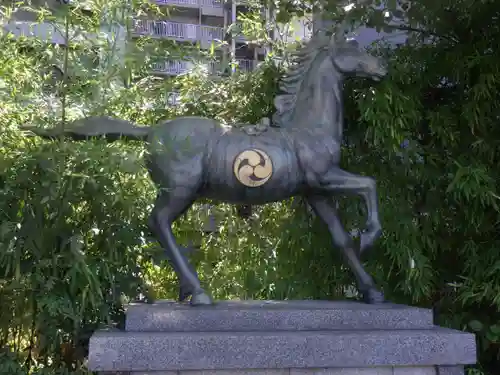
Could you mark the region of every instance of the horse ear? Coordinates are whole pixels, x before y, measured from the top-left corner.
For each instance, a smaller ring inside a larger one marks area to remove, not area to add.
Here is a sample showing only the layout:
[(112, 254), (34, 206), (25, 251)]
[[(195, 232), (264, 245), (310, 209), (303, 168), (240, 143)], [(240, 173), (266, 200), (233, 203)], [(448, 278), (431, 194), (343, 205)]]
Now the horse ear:
[(359, 46), (359, 44), (357, 40), (355, 39), (350, 39), (348, 40), (347, 41), (347, 42), (350, 46), (358, 48)]
[(346, 41), (345, 40), (345, 32), (347, 29), (347, 23), (344, 19), (344, 21), (338, 23), (335, 28), (330, 40), (330, 46), (333, 47), (340, 42)]

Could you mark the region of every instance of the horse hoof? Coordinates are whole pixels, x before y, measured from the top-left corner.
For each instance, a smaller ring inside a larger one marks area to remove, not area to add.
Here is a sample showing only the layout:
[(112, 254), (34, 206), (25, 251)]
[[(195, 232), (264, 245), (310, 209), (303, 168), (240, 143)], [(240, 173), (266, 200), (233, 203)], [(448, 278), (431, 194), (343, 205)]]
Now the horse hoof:
[(192, 295), (192, 291), (190, 288), (184, 287), (181, 286), (179, 289), (179, 302), (182, 302), (186, 300)]
[(363, 301), (368, 304), (380, 304), (385, 302), (385, 299), (383, 293), (377, 289), (371, 288), (364, 292), (363, 293)]
[(203, 291), (199, 291), (192, 295), (190, 303), (193, 306), (213, 305), (213, 302), (211, 298), (208, 294)]

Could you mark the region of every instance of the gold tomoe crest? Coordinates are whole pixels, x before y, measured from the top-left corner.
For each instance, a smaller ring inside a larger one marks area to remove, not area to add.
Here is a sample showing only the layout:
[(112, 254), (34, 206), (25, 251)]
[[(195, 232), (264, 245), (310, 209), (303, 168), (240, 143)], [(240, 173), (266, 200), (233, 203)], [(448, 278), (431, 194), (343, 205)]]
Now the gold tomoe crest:
[(261, 186), (267, 182), (270, 178), (272, 176), (273, 170), (272, 162), (269, 156), (261, 150), (257, 149), (249, 149), (240, 153), (236, 158), (233, 165), (234, 174), (239, 182), (248, 187), (256, 187)]

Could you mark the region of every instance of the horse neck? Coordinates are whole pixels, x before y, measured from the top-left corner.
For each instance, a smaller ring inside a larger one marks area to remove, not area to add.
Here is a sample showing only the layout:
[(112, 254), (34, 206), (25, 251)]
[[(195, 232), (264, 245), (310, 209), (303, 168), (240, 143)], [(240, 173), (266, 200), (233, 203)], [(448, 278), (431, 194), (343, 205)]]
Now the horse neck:
[(300, 93), (297, 94), (296, 106), (288, 126), (295, 128), (306, 128), (312, 130), (316, 130), (326, 135), (332, 136), (335, 140), (340, 141), (342, 137), (343, 129), (343, 109), (342, 86), (342, 75), (334, 69), (329, 59), (325, 59), (317, 68), (312, 68)]

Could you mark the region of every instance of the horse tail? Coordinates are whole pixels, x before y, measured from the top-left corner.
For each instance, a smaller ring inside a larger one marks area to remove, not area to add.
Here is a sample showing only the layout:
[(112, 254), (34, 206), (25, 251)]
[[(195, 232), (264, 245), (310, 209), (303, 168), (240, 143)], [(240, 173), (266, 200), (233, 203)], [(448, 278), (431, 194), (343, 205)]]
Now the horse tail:
[(138, 126), (128, 121), (109, 117), (99, 116), (95, 116), (77, 120), (69, 124), (63, 129), (56, 128), (48, 129), (44, 129), (33, 126), (20, 126), (21, 130), (29, 131), (40, 137), (48, 139), (53, 139), (61, 137), (65, 137), (74, 140), (87, 140), (91, 138), (103, 137), (110, 142), (122, 139), (125, 140), (146, 141), (151, 131), (151, 127), (142, 126)]

